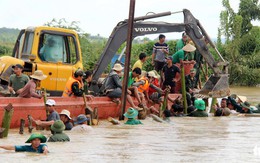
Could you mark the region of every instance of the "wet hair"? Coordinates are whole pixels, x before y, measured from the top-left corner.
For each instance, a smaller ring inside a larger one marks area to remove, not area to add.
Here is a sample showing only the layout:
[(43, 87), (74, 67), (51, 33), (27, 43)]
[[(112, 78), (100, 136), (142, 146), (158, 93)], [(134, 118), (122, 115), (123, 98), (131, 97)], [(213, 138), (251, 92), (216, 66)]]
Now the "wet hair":
[(139, 59), (142, 60), (144, 58), (146, 58), (146, 54), (144, 53), (140, 53), (139, 55)]
[(182, 103), (180, 99), (176, 99), (175, 102), (175, 104), (180, 105)]
[(229, 104), (233, 106), (233, 105), (230, 100), (227, 100), (227, 105), (229, 105)]
[(166, 117), (170, 117), (171, 116), (171, 112), (167, 109), (165, 110), (163, 111), (165, 112), (163, 112), (165, 116)]
[(220, 99), (222, 100), (226, 100), (227, 101), (229, 99), (225, 98)]
[(174, 111), (175, 112), (183, 112), (184, 109), (182, 105), (174, 104), (173, 103), (172, 108)]
[(189, 114), (194, 111), (195, 111), (196, 108), (192, 105), (188, 107), (187, 110), (187, 114)]
[(177, 110), (175, 111), (178, 112), (183, 112), (184, 111), (184, 107), (181, 105), (179, 105)]
[(93, 72), (89, 70), (85, 72), (84, 78), (86, 79), (92, 75), (93, 73)]
[(159, 36), (159, 40), (166, 37), (164, 36), (166, 35), (161, 34)]
[(136, 67), (137, 68), (133, 69), (133, 73), (134, 72), (137, 74), (141, 75), (142, 72), (140, 68)]
[(218, 108), (215, 113), (214, 115), (217, 116), (222, 116), (223, 112), (222, 113), (222, 109)]

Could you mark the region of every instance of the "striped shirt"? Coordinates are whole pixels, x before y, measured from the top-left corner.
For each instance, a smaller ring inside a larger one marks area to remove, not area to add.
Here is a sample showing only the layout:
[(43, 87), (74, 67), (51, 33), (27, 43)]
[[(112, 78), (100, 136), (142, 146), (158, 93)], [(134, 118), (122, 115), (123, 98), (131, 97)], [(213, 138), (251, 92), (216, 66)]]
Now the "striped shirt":
[(161, 44), (158, 42), (154, 44), (153, 48), (153, 52), (155, 55), (155, 59), (154, 59), (155, 61), (164, 62), (165, 60), (166, 55), (163, 51), (163, 49), (169, 52), (169, 48), (167, 44), (165, 43)]

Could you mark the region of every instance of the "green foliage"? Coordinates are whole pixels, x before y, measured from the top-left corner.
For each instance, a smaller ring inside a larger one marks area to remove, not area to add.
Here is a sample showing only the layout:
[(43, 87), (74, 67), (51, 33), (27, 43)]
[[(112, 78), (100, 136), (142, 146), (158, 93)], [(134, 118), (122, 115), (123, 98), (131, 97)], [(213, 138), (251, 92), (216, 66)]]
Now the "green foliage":
[(12, 48), (8, 47), (9, 46), (4, 46), (0, 45), (0, 56), (6, 55), (10, 55), (12, 52)]
[(221, 39), (221, 34), (225, 36), (226, 42), (224, 45), (218, 42), (218, 47), (223, 55), (230, 63), (229, 69), (230, 79), (230, 84), (239, 85), (253, 86), (259, 84), (260, 82), (260, 27), (253, 27), (250, 21), (260, 19), (260, 5), (258, 4), (258, 0), (240, 0), (239, 11), (235, 14), (229, 3), (229, 0), (223, 0), (222, 3), (225, 9), (220, 15), (220, 21), (221, 25), (220, 27), (218, 39)]
[(78, 32), (83, 32), (81, 28), (80, 28), (78, 24), (80, 23), (77, 21), (67, 22), (65, 18), (60, 19), (58, 20), (54, 18), (54, 19), (51, 20), (51, 21), (44, 24), (45, 26), (56, 27), (69, 29), (74, 30)]
[(11, 43), (15, 43), (15, 42), (20, 31), (19, 29), (8, 28), (2, 27), (4, 28), (0, 28), (0, 43), (2, 44)]
[(93, 70), (94, 67), (100, 56), (101, 55), (106, 43), (107, 39), (103, 38), (93, 39), (93, 36), (91, 40), (90, 35), (86, 34), (82, 34), (84, 35), (80, 35), (80, 41), (82, 53), (83, 61), (83, 67), (88, 70)]
[(12, 54), (12, 50), (14, 46), (14, 44), (18, 35), (20, 30), (16, 29), (4, 28), (0, 28), (0, 56), (6, 55), (10, 55)]
[(244, 35), (246, 34), (252, 29), (253, 25), (251, 23), (252, 20), (259, 20), (260, 18), (260, 3), (259, 5), (258, 0), (240, 0), (239, 9), (238, 14), (242, 16), (243, 17), (242, 28), (241, 32), (243, 36)]
[(246, 34), (242, 36), (241, 40), (240, 47), (239, 51), (241, 55), (247, 55), (254, 54), (259, 51), (260, 51), (260, 27), (255, 26), (257, 27), (252, 27), (252, 29)]

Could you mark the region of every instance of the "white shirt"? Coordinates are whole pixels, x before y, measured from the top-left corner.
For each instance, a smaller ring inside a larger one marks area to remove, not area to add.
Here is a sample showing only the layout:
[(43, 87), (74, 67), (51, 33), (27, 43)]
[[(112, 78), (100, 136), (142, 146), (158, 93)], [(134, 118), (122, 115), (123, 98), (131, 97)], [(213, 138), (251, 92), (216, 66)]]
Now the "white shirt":
[(71, 131), (76, 132), (90, 132), (94, 129), (93, 128), (85, 124), (81, 124), (83, 125), (78, 125), (72, 128)]

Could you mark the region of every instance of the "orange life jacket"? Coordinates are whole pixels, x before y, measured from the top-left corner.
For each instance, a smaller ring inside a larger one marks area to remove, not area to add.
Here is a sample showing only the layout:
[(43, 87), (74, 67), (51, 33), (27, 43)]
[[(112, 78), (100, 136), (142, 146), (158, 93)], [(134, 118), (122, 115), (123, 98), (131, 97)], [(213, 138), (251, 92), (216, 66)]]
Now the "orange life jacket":
[(74, 96), (73, 92), (72, 91), (72, 84), (76, 82), (78, 83), (79, 87), (80, 90), (83, 86), (83, 84), (79, 81), (75, 79), (72, 77), (70, 77), (66, 84), (65, 89), (62, 96), (65, 97), (69, 97)]
[(148, 91), (149, 89), (149, 83), (147, 78), (146, 77), (142, 77), (136, 81), (138, 82), (142, 80), (146, 82), (144, 84), (139, 86), (138, 89), (139, 92), (143, 93), (144, 91)]

